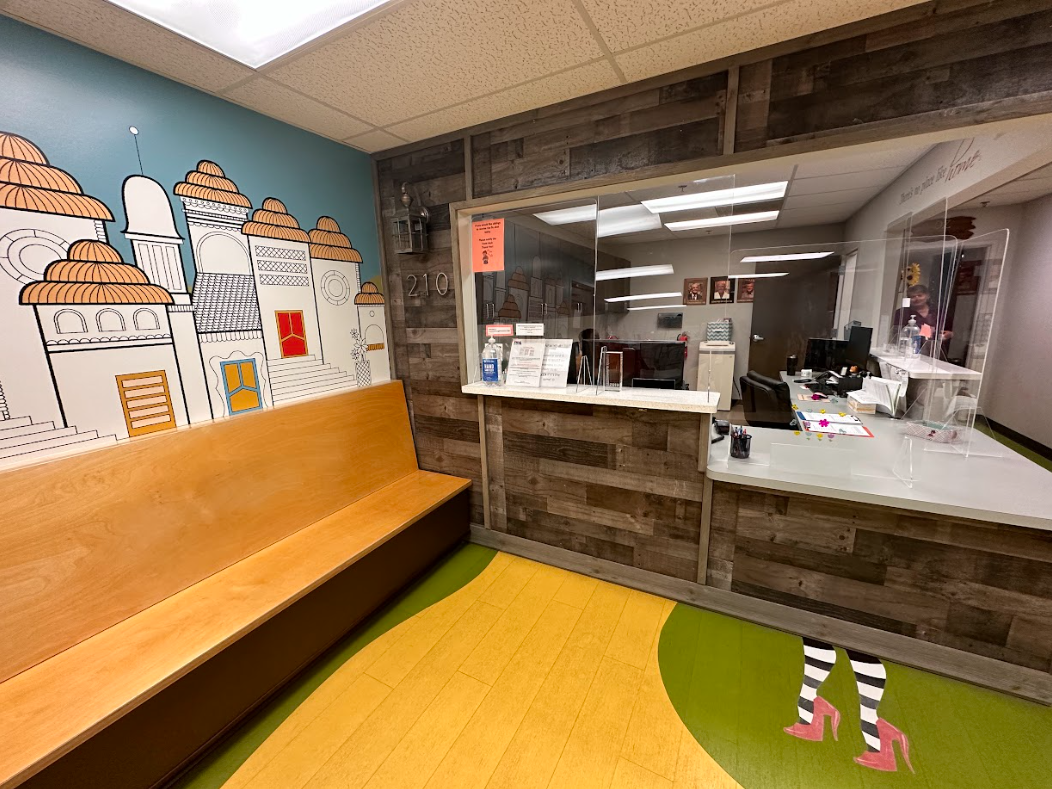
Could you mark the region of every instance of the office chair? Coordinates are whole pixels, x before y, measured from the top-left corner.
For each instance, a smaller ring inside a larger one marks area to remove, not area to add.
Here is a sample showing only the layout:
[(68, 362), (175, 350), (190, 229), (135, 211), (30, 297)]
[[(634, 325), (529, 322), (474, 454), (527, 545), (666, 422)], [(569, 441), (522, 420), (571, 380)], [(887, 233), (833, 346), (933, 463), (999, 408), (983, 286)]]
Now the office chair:
[(788, 384), (762, 375), (752, 370), (746, 375), (739, 379), (745, 418), (749, 426), (782, 429), (795, 429), (796, 423), (791, 401), (791, 391)]

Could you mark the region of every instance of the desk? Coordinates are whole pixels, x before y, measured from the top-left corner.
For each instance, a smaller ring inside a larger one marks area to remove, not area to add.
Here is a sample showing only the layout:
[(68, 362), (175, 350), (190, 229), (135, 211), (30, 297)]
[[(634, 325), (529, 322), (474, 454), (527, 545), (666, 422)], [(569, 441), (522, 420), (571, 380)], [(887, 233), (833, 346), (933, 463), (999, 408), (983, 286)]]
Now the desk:
[(880, 364), (882, 377), (895, 378), (896, 370), (912, 379), (942, 381), (978, 381), (983, 376), (979, 372), (937, 359), (921, 356), (907, 358), (890, 349), (880, 349), (870, 353)]

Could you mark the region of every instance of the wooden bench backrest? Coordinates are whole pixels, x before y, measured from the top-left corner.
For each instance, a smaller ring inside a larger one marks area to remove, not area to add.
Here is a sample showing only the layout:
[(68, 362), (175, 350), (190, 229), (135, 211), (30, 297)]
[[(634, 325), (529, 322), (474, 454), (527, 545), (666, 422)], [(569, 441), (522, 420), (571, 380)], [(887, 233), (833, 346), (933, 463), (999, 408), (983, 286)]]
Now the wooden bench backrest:
[(395, 382), (137, 440), (112, 448), (0, 474), (0, 682), (15, 674), (193, 584), (418, 469), (402, 384)]

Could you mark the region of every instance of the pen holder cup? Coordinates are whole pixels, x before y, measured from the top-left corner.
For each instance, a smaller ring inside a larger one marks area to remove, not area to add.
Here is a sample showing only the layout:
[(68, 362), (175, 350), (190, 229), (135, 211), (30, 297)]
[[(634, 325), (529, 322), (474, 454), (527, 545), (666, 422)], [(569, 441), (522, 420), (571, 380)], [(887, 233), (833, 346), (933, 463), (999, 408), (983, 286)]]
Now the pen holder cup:
[(748, 435), (732, 437), (731, 442), (731, 457), (739, 459), (749, 459), (751, 450), (751, 440), (752, 436)]

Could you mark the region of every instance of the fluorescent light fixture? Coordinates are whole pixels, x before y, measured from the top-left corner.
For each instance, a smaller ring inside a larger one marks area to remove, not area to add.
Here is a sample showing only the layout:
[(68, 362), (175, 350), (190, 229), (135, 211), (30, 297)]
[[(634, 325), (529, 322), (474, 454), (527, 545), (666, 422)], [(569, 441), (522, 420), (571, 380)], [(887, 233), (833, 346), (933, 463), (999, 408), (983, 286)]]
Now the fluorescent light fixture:
[(660, 229), (662, 224), (660, 216), (649, 211), (641, 205), (630, 205), (599, 210), (598, 217), (597, 237), (601, 238), (637, 232)]
[(769, 201), (781, 199), (785, 196), (788, 186), (786, 181), (689, 194), (685, 194), (643, 201), (643, 205), (653, 213), (663, 213)]
[(562, 209), (535, 214), (535, 217), (550, 225), (556, 226), (596, 220), (598, 207), (594, 204)]
[(834, 251), (817, 251), (812, 252), (777, 255), (760, 255), (744, 257), (741, 261), (743, 263), (780, 262), (785, 262), (820, 259), (834, 255)]
[(746, 224), (764, 222), (776, 220), (779, 215), (779, 211), (761, 212), (703, 219), (672, 222), (666, 223), (666, 227), (673, 231), (679, 231)]
[(772, 278), (788, 276), (788, 272), (781, 272), (779, 273), (770, 273), (738, 274), (728, 275), (728, 279), (753, 279)]
[(668, 293), (657, 293), (633, 295), (609, 298), (605, 299), (606, 302), (611, 303), (623, 302), (661, 298), (679, 298), (683, 295), (679, 292), (672, 292)]
[(674, 304), (667, 305), (642, 306), (634, 307), (630, 307), (626, 308), (630, 311), (649, 310), (659, 309), (664, 310), (669, 310), (682, 305)]
[(209, 0), (205, 2), (174, 2), (170, 0), (109, 0), (109, 2), (252, 68), (258, 68), (300, 47), (314, 39), (378, 7), (386, 4), (391, 0), (295, 0)]
[(630, 278), (666, 275), (671, 275), (675, 273), (673, 266), (668, 264), (659, 265), (643, 266), (626, 268), (612, 269), (597, 272), (595, 278), (596, 282), (606, 281)]

